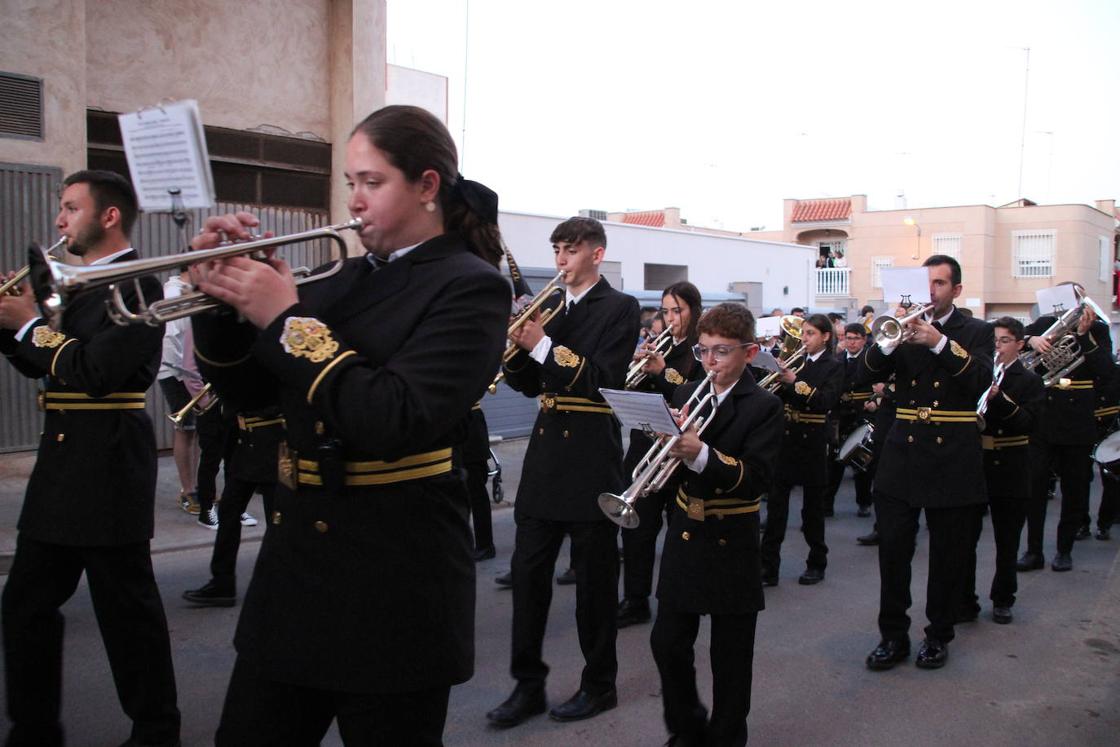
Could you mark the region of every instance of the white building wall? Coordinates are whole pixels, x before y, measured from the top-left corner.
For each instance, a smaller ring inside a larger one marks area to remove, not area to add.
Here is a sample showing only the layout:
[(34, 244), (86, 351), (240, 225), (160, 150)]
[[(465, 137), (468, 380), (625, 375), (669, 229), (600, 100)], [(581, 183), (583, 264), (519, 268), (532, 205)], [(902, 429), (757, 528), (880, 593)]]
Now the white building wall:
[[(733, 282), (758, 282), (762, 284), (763, 296), (760, 306), (766, 311), (779, 307), (788, 312), (792, 306), (815, 306), (813, 273), (816, 249), (808, 246), (731, 237), (714, 236), (700, 233), (604, 222), (608, 242), (604, 261), (620, 262), (624, 291), (653, 290), (643, 288), (645, 263), (688, 265), (688, 279), (702, 292), (727, 292)], [(549, 235), (565, 217), (501, 212), (499, 222), (503, 237), (519, 265), (527, 267), (548, 267), (554, 265)]]

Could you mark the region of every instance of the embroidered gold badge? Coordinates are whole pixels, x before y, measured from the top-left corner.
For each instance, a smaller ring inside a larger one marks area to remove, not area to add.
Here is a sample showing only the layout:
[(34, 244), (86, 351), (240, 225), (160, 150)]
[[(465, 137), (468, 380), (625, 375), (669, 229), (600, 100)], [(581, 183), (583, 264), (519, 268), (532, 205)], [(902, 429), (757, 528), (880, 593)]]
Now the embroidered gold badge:
[(674, 368), (666, 368), (664, 372), (664, 377), (670, 384), (677, 385), (683, 384), (685, 380), (683, 376)]
[(580, 361), (580, 357), (568, 348), (563, 346), (559, 346), (553, 349), (553, 357), (557, 364), (563, 367), (577, 367)]
[(955, 341), (950, 341), (950, 347), (953, 354), (958, 357), (963, 358), (967, 358), (968, 354), (966, 350)]
[(52, 330), (46, 325), (40, 325), (35, 328), (33, 333), (32, 342), (35, 347), (44, 348), (54, 348), (59, 346), (67, 337), (64, 333)]
[(704, 521), (705, 517), (704, 508), (704, 501), (696, 498), (689, 498), (687, 510), (687, 515), (689, 519), (696, 521)]
[(285, 351), (295, 357), (304, 357), (315, 363), (320, 363), (333, 357), (339, 348), (339, 343), (333, 339), (330, 329), (320, 321), (314, 318), (290, 317), (286, 320), (280, 339)]
[(730, 456), (725, 455), (717, 450), (715, 453), (720, 461), (730, 466), (735, 466), (738, 462), (738, 460)]
[(812, 391), (812, 387), (803, 381), (797, 381), (794, 387), (795, 393), (802, 396), (809, 395)]

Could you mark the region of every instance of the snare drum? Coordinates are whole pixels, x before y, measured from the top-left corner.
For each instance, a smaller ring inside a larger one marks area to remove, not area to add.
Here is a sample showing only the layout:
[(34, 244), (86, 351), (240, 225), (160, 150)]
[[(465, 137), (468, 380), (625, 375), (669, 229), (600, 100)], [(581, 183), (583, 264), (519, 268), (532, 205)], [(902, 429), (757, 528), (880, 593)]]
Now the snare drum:
[(1120, 430), (1110, 435), (1097, 444), (1093, 453), (1093, 459), (1100, 464), (1105, 474), (1111, 477), (1120, 478)]
[(864, 423), (855, 429), (846, 439), (837, 454), (836, 461), (846, 463), (861, 471), (867, 470), (874, 456), (873, 443), (874, 426), (870, 423)]

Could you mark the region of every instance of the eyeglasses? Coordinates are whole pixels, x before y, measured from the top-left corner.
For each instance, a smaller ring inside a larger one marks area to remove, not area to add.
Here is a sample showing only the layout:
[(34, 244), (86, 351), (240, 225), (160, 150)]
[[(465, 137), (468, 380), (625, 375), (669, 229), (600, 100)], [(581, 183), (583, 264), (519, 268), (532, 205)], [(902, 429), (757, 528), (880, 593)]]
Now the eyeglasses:
[(718, 362), (727, 358), (731, 353), (735, 349), (748, 347), (756, 343), (746, 343), (738, 345), (731, 346), (723, 345), (718, 345), (709, 348), (698, 344), (692, 347), (692, 351), (696, 360), (702, 362), (710, 352)]

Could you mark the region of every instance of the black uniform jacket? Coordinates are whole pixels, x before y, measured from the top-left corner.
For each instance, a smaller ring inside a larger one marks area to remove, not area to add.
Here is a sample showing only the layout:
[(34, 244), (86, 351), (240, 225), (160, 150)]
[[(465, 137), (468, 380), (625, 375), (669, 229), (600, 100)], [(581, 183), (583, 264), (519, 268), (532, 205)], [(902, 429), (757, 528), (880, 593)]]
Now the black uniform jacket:
[(779, 460), (778, 475), (780, 480), (791, 485), (823, 485), (828, 482), (829, 414), (839, 401), (844, 384), (844, 366), (826, 349), (815, 362), (808, 359), (792, 384), (783, 384), (778, 392), (785, 405), (785, 424)]
[(263, 330), (232, 322), (229, 314), (194, 318), (196, 354), (205, 377), (233, 400), (249, 404), (255, 391), (279, 400), (286, 423), (288, 454), (281, 457), (275, 507), (246, 596), (235, 640), (237, 651), (275, 680), (348, 692), (404, 692), (466, 681), (473, 670), (474, 573), (464, 483), (450, 465), (451, 448), (465, 437), (467, 416), (498, 368), (510, 306), (510, 289), (497, 270), (475, 256), (457, 234), (435, 237), (374, 272), (366, 257), (350, 258), (333, 278), (299, 286), (300, 301)]
[(941, 331), (949, 339), (939, 355), (926, 346), (909, 343), (900, 344), (891, 355), (885, 355), (876, 344), (866, 352), (859, 381), (884, 381), (894, 372), (896, 417), (887, 434), (875, 479), (875, 489), (908, 502), (911, 506), (936, 508), (978, 504), (986, 501), (980, 433), (975, 415), (979, 395), (991, 384), (994, 341), (990, 324), (965, 316), (954, 309)]
[[(1097, 319), (1084, 336), (1075, 336), (1085, 361), (1067, 375), (1068, 385), (1056, 384), (1046, 389), (1046, 399), (1036, 428), (1035, 437), (1044, 442), (1062, 445), (1090, 445), (1097, 440), (1096, 411), (1098, 407), (1098, 382), (1112, 382), (1114, 367), (1111, 355), (1112, 345), (1108, 326)], [(1041, 316), (1024, 329), (1027, 336), (1040, 335), (1055, 322), (1055, 316)], [(1039, 367), (1036, 372), (1044, 376), (1045, 367)]]
[[(145, 411), (145, 393), (155, 379), (161, 355), (163, 326), (117, 326), (106, 313), (107, 289), (88, 289), (75, 295), (64, 310), (59, 331), (53, 333), (44, 321), (37, 322), (18, 343), (11, 330), (0, 331), (0, 349), (20, 372), (31, 378), (46, 378), (46, 388), (39, 401), (46, 409), (36, 463), (30, 478), (18, 527), (21, 532), (39, 541), (76, 546), (106, 546), (148, 541), (153, 536), (154, 498), (157, 469), (155, 440), (151, 421)], [(162, 297), (162, 288), (155, 278), (144, 278), (140, 284), (149, 302)], [(125, 300), (136, 305), (132, 282), (123, 284)], [(137, 259), (133, 251), (114, 261)]]
[(243, 412), (235, 415), (228, 451), (226, 470), (230, 477), (260, 485), (274, 484), (277, 480), (279, 447), (286, 439), (284, 419), (277, 406), (249, 412)]
[[(700, 439), (710, 446), (706, 466), (699, 475), (681, 463), (669, 484), (675, 491), (677, 505), (670, 518), (662, 553), (657, 598), (677, 611), (701, 614), (743, 614), (765, 608), (760, 578), (759, 515), (760, 496), (772, 486), (784, 420), (781, 399), (759, 387), (750, 373), (746, 371), (716, 412)], [(680, 386), (674, 396), (674, 406), (681, 407), (699, 384), (690, 383)]]
[[(659, 375), (649, 375), (636, 387), (635, 391), (660, 392), (670, 403), (677, 388), (685, 382), (698, 380), (704, 377), (703, 367), (695, 358), (691, 347), (697, 343), (694, 337), (673, 346), (665, 357), (665, 367)], [(652, 445), (652, 439), (640, 430), (631, 430), (629, 445), (624, 462), (624, 474), (629, 476), (636, 465)]]
[(543, 366), (532, 359), (526, 351), (520, 351), (506, 366), (506, 380), (512, 388), (530, 397), (541, 396), (541, 405), (526, 452), (514, 510), (519, 515), (558, 521), (607, 521), (596, 500), (601, 492), (619, 493), (624, 487), (620, 427), (599, 393), (599, 388), (622, 388), (640, 327), (639, 307), (635, 299), (612, 289), (603, 277), (568, 313), (558, 314), (546, 327), (553, 344)]
[(1007, 496), (1025, 499), (1029, 496), (1030, 486), (1029, 439), (1036, 426), (1045, 396), (1045, 390), (1040, 376), (1024, 368), (1019, 361), (1014, 361), (1004, 372), (999, 394), (988, 402), (982, 441), (985, 471), (989, 496)]
[(834, 419), (838, 424), (841, 440), (862, 422), (870, 420), (873, 414), (864, 409), (864, 405), (873, 398), (872, 384), (865, 382), (861, 384), (856, 380), (863, 363), (863, 358), (867, 352), (867, 345), (857, 355), (850, 360), (846, 351), (839, 351), (836, 356), (844, 371), (844, 385), (838, 402), (832, 413)]

